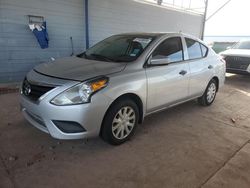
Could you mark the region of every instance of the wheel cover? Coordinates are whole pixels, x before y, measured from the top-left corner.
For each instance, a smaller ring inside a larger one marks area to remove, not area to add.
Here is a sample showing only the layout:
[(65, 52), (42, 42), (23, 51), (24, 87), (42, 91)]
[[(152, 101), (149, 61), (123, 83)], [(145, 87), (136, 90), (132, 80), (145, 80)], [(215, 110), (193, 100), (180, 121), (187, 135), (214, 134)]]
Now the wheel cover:
[(207, 95), (207, 99), (208, 103), (210, 103), (214, 100), (216, 93), (216, 87), (215, 83), (211, 83), (208, 88)]
[(115, 116), (112, 123), (112, 133), (115, 138), (120, 140), (126, 138), (130, 134), (134, 127), (135, 126), (136, 118), (135, 112), (133, 108), (129, 106), (125, 106), (120, 109)]

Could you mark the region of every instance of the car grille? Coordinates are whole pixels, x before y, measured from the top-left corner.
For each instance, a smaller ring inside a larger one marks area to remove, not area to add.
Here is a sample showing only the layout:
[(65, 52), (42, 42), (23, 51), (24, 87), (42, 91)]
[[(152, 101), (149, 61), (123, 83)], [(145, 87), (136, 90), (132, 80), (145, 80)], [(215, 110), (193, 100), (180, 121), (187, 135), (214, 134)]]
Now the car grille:
[(32, 84), (25, 78), (24, 82), (23, 80), (22, 89), (22, 94), (29, 98), (30, 100), (35, 101), (36, 101), (43, 95), (54, 88), (55, 87), (47, 86), (43, 86)]
[(247, 70), (248, 67), (250, 63), (250, 58), (248, 57), (231, 56), (230, 56), (227, 56), (225, 59), (227, 68), (236, 69), (243, 70)]

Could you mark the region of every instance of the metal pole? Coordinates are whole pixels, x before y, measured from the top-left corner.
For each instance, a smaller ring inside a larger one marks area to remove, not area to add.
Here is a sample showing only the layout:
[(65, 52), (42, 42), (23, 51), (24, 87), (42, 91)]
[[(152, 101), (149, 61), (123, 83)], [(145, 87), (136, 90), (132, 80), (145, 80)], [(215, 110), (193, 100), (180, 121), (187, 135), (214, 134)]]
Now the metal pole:
[(88, 8), (89, 8), (88, 5), (88, 0), (85, 0), (85, 38), (86, 42), (85, 40), (86, 44), (86, 49), (90, 48), (89, 47), (89, 23)]
[(205, 3), (205, 10), (203, 18), (202, 25), (201, 39), (202, 41), (204, 38), (205, 27), (206, 19), (208, 5), (208, 0), (206, 0)]
[(225, 3), (213, 13), (205, 20), (208, 21), (210, 19), (216, 14), (230, 2), (232, 0), (229, 0)]

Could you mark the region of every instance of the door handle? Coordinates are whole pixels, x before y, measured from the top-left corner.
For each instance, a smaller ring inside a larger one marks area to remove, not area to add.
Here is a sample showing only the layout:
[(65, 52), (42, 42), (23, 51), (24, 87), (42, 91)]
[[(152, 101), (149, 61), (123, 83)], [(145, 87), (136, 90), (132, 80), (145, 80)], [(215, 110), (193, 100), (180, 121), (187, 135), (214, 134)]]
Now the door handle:
[(212, 69), (213, 67), (214, 66), (210, 65), (209, 64), (208, 69)]
[(183, 70), (182, 70), (178, 73), (183, 76), (187, 73), (187, 71)]

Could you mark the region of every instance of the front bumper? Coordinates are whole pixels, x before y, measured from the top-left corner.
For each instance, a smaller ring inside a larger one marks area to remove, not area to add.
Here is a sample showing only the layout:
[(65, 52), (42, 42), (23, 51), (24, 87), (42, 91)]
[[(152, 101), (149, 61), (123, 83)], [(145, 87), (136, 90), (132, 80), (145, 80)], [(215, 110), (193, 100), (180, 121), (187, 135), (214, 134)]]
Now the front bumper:
[[(100, 130), (103, 118), (109, 106), (112, 102), (112, 100), (104, 95), (103, 95), (101, 91), (92, 96), (91, 103), (81, 104), (77, 105), (61, 106), (57, 106), (50, 103), (51, 99), (52, 99), (62, 91), (65, 90), (65, 86), (59, 86), (43, 96), (36, 102), (32, 101), (25, 96), (21, 94), (20, 100), (21, 110), (25, 118), (33, 125), (42, 131), (48, 133), (53, 137), (59, 139), (76, 139), (94, 137), (99, 135)], [(61, 121), (74, 122), (82, 126), (84, 130), (83, 132), (71, 133), (67, 133), (62, 131), (55, 125), (53, 121)]]
[(249, 70), (236, 69), (232, 68), (227, 68), (226, 71), (228, 73), (239, 74), (246, 75), (250, 75), (250, 67)]
[(226, 65), (226, 72), (229, 73), (241, 74), (248, 75), (250, 74), (250, 59), (249, 57), (233, 56), (227, 56), (225, 57)]

